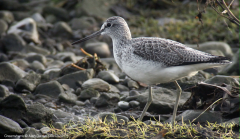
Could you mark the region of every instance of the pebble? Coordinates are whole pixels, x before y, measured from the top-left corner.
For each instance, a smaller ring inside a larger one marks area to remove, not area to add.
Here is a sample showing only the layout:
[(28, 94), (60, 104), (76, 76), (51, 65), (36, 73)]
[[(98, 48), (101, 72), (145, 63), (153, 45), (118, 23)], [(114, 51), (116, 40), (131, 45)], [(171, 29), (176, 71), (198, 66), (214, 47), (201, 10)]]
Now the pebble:
[(124, 101), (119, 101), (118, 103), (118, 107), (123, 110), (128, 110), (130, 107), (129, 103)]
[(99, 57), (104, 58), (109, 57), (111, 54), (111, 52), (110, 52), (108, 44), (104, 42), (97, 42), (93, 43), (87, 43), (85, 47), (85, 51), (93, 55), (95, 52)]
[(1, 115), (0, 116), (0, 130), (1, 128), (0, 133), (0, 135), (6, 135), (19, 134), (23, 134), (23, 130), (19, 125), (18, 123), (8, 118)]
[(86, 81), (82, 84), (82, 87), (83, 89), (92, 88), (101, 92), (106, 92), (110, 90), (110, 85), (106, 82), (101, 79), (97, 78), (94, 78), (90, 79)]
[(78, 98), (81, 100), (90, 99), (93, 97), (99, 97), (100, 95), (100, 93), (96, 90), (92, 88), (89, 88), (82, 90), (81, 93)]
[(9, 94), (9, 89), (4, 85), (0, 85), (0, 99), (2, 97), (3, 98), (9, 95), (10, 93)]
[(135, 108), (139, 106), (141, 104), (137, 101), (133, 101), (135, 100), (129, 102), (130, 107)]
[(47, 134), (51, 129), (48, 127), (44, 127), (40, 129), (40, 132), (43, 134)]
[(35, 92), (34, 90), (34, 94), (41, 94), (53, 97), (54, 98), (56, 98), (60, 95), (58, 94), (64, 93), (64, 91), (60, 83), (56, 81), (49, 81), (51, 82), (43, 83), (42, 83), (37, 86)]
[(114, 71), (100, 71), (97, 76), (97, 78), (99, 78), (109, 83), (116, 84), (114, 83), (119, 83), (119, 79), (118, 76), (117, 76), (112, 72)]
[(139, 92), (135, 90), (132, 90), (129, 92), (129, 96), (136, 96), (141, 94)]
[(18, 52), (23, 50), (26, 45), (26, 43), (19, 35), (15, 34), (9, 34), (5, 36), (4, 36), (1, 41), (4, 47), (4, 49), (8, 52), (13, 51)]
[[(106, 121), (109, 122), (117, 120), (117, 122), (121, 123), (125, 122), (126, 123), (130, 120), (125, 116), (119, 115), (114, 113), (108, 112), (102, 112), (98, 113), (98, 114), (94, 116), (94, 119), (97, 121), (99, 121), (100, 118), (103, 122), (106, 118)], [(114, 118), (115, 116), (116, 118), (117, 119)]]

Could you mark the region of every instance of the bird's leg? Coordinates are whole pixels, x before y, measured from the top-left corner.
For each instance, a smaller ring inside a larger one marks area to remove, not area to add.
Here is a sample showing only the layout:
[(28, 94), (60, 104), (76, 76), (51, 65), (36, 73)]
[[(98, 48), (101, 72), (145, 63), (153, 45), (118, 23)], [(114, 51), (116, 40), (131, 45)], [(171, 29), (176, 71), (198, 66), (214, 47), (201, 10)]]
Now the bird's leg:
[(152, 102), (153, 98), (152, 97), (152, 86), (150, 85), (148, 86), (149, 92), (148, 100), (145, 106), (143, 111), (142, 112), (141, 116), (140, 117), (139, 119), (141, 122), (147, 110)]
[(174, 108), (172, 119), (171, 124), (172, 122), (172, 126), (174, 126), (176, 115), (179, 101), (182, 91), (182, 90), (178, 83), (176, 82), (178, 81), (174, 81), (175, 85), (176, 86), (178, 91), (177, 90), (177, 95), (176, 102)]

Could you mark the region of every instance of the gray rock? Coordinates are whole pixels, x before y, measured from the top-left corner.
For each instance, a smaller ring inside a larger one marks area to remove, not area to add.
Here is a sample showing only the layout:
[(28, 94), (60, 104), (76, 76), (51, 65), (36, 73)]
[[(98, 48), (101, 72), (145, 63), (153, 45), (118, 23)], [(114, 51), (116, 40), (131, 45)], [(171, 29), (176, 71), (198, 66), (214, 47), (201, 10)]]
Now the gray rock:
[(47, 108), (42, 104), (38, 103), (33, 103), (35, 104), (29, 105), (27, 107), (27, 112), (26, 114), (27, 118), (26, 120), (30, 123), (42, 122), (43, 123), (50, 123), (51, 119), (52, 119), (53, 115), (52, 111)]
[(59, 60), (53, 60), (55, 61), (48, 62), (46, 66), (47, 66), (48, 69), (58, 68), (56, 69), (63, 67), (64, 66), (64, 62), (63, 62)]
[(0, 98), (3, 97), (3, 98), (9, 95), (10, 93), (9, 94), (9, 89), (5, 86), (4, 85), (0, 85)]
[(41, 133), (34, 128), (30, 127), (28, 127), (24, 129), (25, 133), (24, 131), (24, 135), (23, 139), (36, 139), (40, 137), (41, 137)]
[[(152, 89), (153, 101), (149, 107), (148, 111), (152, 111), (156, 113), (163, 114), (167, 114), (172, 113), (175, 104), (177, 93), (176, 94), (175, 90), (171, 90), (164, 88), (158, 87)], [(136, 96), (131, 96), (135, 98), (135, 100), (139, 102), (140, 103), (140, 107), (142, 108), (145, 106), (148, 99), (148, 88), (145, 92), (140, 95)], [(191, 95), (191, 93), (186, 92), (182, 92), (179, 102), (179, 107), (181, 107), (188, 99)], [(134, 100), (133, 98), (132, 100)]]
[(97, 76), (97, 78), (99, 78), (109, 83), (118, 83), (119, 81), (118, 75), (117, 77), (112, 71), (100, 71)]
[(137, 101), (133, 101), (135, 100), (129, 102), (130, 107), (135, 108), (139, 106), (141, 104)]
[(62, 92), (59, 96), (58, 98), (60, 102), (63, 102), (72, 104), (76, 104), (77, 98), (77, 96), (73, 93), (69, 91), (64, 91), (66, 92)]
[(64, 124), (66, 124), (70, 122), (70, 121), (73, 122), (79, 122), (84, 123), (84, 118), (77, 116), (74, 115), (70, 113), (64, 112), (63, 111), (58, 109), (59, 110), (56, 110), (52, 109), (52, 113), (53, 113), (55, 118), (53, 118), (53, 122), (60, 122)]
[(73, 18), (69, 23), (69, 24), (73, 30), (79, 30), (90, 29), (97, 26), (97, 24), (96, 20), (92, 17), (82, 17), (80, 18)]
[(48, 127), (44, 127), (40, 129), (40, 132), (43, 134), (47, 134), (51, 129)]
[(89, 53), (93, 55), (95, 52), (99, 57), (104, 58), (109, 57), (111, 55), (108, 44), (103, 42), (97, 42), (93, 43), (90, 43), (86, 44), (85, 48), (84, 50)]
[[(103, 122), (106, 118), (107, 123), (108, 122), (112, 122), (111, 121), (122, 123), (124, 122), (125, 123), (126, 123), (130, 120), (125, 116), (119, 115), (114, 113), (108, 112), (102, 112), (94, 116), (94, 119), (97, 121), (99, 121), (100, 118)], [(116, 120), (118, 121), (115, 121)]]
[(217, 75), (205, 81), (205, 83), (213, 84), (218, 85), (220, 85), (224, 83), (228, 85), (230, 85), (234, 87), (239, 87), (239, 83), (237, 79), (236, 81), (236, 79), (229, 76)]
[(42, 70), (45, 70), (45, 67), (41, 62), (37, 61), (33, 61), (30, 65), (30, 68), (36, 71), (40, 70), (44, 71)]
[(223, 74), (238, 75), (239, 75), (239, 51), (238, 49), (237, 53), (235, 53), (231, 61), (232, 63), (224, 67), (222, 67), (224, 68), (220, 70), (220, 73)]
[(74, 63), (76, 63), (77, 62), (75, 54), (72, 52), (60, 52), (59, 54), (58, 52), (56, 56), (60, 59), (59, 60), (66, 62), (66, 61), (70, 61)]
[(45, 56), (41, 54), (31, 53), (29, 53), (27, 57), (24, 59), (26, 60), (30, 63), (35, 62), (33, 61), (38, 61), (45, 65), (47, 62), (47, 60)]
[(41, 94), (49, 96), (56, 98), (57, 98), (59, 94), (64, 93), (64, 91), (60, 83), (56, 81), (49, 81), (51, 82), (43, 83), (39, 84), (36, 88), (35, 92), (33, 93), (37, 94)]
[(8, 62), (13, 63), (11, 64), (15, 65), (20, 68), (20, 69), (25, 70), (30, 67), (30, 65), (26, 60), (22, 59), (15, 59)]
[(109, 92), (112, 92), (119, 93), (121, 92), (117, 89), (119, 88), (117, 88), (113, 85), (109, 84), (110, 85), (110, 89)]
[(26, 45), (26, 47), (24, 49), (25, 52), (30, 53), (31, 52), (44, 55), (49, 55), (50, 53), (47, 49), (33, 45), (34, 44), (28, 44), (30, 45)]
[(129, 88), (133, 88), (138, 89), (139, 87), (139, 86), (137, 82), (132, 80), (129, 80), (127, 83), (127, 84)]
[(86, 81), (82, 84), (82, 87), (83, 89), (92, 88), (101, 92), (106, 92), (110, 90), (110, 85), (106, 82), (101, 79), (95, 78), (91, 78), (93, 79), (90, 79)]
[(100, 95), (98, 91), (92, 88), (88, 88), (83, 90), (82, 90), (79, 97), (77, 97), (81, 100), (90, 99), (93, 97), (99, 97)]
[(1, 19), (5, 20), (8, 24), (12, 23), (14, 21), (14, 17), (12, 13), (10, 11), (6, 11), (2, 10), (0, 12), (0, 19)]
[(7, 55), (3, 53), (0, 53), (0, 62), (8, 61), (9, 60)]
[(46, 76), (44, 77), (47, 77), (47, 79), (52, 80), (50, 79), (55, 79), (59, 77), (61, 72), (61, 69), (55, 68), (56, 69), (51, 69), (47, 70), (42, 74)]
[(223, 122), (223, 124), (234, 124), (239, 126), (239, 119), (240, 117), (236, 117), (238, 118), (234, 118), (230, 120)]
[(39, 13), (35, 13), (31, 16), (32, 20), (33, 18), (35, 22), (42, 23), (46, 23), (46, 21), (43, 16)]
[[(220, 123), (222, 122), (222, 118), (220, 113), (213, 111), (207, 111), (202, 114), (198, 119), (197, 117), (204, 111), (202, 110), (187, 110), (185, 111), (181, 114), (176, 117), (176, 121), (182, 121), (182, 117), (183, 118), (183, 122), (187, 123), (188, 125), (189, 121), (192, 122), (196, 117), (197, 119), (193, 122), (196, 123), (207, 123), (207, 121), (211, 123)], [(170, 117), (168, 121), (172, 120), (171, 119), (171, 117)]]
[(124, 101), (119, 101), (118, 103), (118, 107), (123, 110), (128, 110), (130, 107), (129, 103)]
[(64, 125), (63, 124), (62, 122), (57, 122), (53, 123), (54, 128), (61, 129), (62, 129)]
[(19, 124), (12, 120), (8, 118), (1, 115), (0, 116), (0, 135), (5, 135), (3, 134), (7, 135), (18, 134), (23, 134), (23, 130), (19, 125)]
[(26, 76), (17, 81), (15, 89), (19, 91), (23, 91), (25, 89), (32, 92), (40, 82), (41, 78), (41, 75), (38, 74), (32, 71), (30, 71)]
[(53, 26), (52, 31), (52, 35), (53, 33), (54, 37), (63, 37), (61, 38), (71, 39), (73, 37), (73, 33), (72, 30), (66, 22), (58, 22)]
[(7, 22), (1, 19), (0, 20), (0, 35), (4, 34), (4, 32), (5, 34), (8, 28), (8, 24), (6, 23)]
[(119, 102), (120, 98), (120, 95), (117, 93), (102, 93), (98, 99), (97, 100), (95, 106), (98, 107), (104, 107), (108, 105), (108, 104), (115, 103)]
[(226, 43), (222, 42), (217, 42), (211, 41), (213, 42), (207, 42), (200, 44), (199, 43), (199, 48), (196, 44), (194, 45), (190, 45), (190, 44), (186, 46), (202, 51), (205, 52), (209, 53), (208, 52), (212, 53), (210, 52), (217, 51), (221, 51), (224, 55), (225, 56), (230, 58), (234, 55), (233, 54), (231, 47)]
[(94, 75), (94, 70), (92, 69), (86, 69), (88, 70), (79, 71), (65, 75), (57, 79), (58, 82), (62, 84), (66, 84), (70, 87), (76, 90), (80, 85), (76, 85), (80, 83), (78, 82), (83, 82), (87, 80), (92, 78)]
[(2, 43), (4, 47), (4, 48), (7, 52), (14, 51), (18, 52), (23, 50), (26, 44), (26, 43), (19, 35), (15, 34), (9, 34), (5, 36), (2, 39)]
[(53, 15), (59, 18), (60, 18), (60, 19), (65, 21), (69, 19), (69, 15), (67, 11), (65, 9), (57, 7), (51, 6), (49, 6), (51, 5), (44, 7), (42, 12), (44, 16), (49, 15)]
[(116, 87), (121, 91), (119, 92), (128, 91), (129, 91), (129, 88), (124, 85), (120, 84), (113, 85)]
[(129, 93), (129, 96), (135, 96), (141, 94), (139, 92), (135, 90), (131, 90)]
[(47, 23), (52, 23), (52, 24), (57, 22), (58, 20), (56, 16), (54, 15), (46, 15), (45, 18)]

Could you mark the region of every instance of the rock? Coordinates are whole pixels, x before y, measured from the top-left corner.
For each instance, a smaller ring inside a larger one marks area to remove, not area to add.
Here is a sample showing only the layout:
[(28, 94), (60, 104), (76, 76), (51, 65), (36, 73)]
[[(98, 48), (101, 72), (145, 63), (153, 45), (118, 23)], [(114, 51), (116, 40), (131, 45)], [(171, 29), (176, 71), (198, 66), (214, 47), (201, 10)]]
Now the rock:
[(44, 77), (45, 75), (47, 79), (50, 80), (55, 79), (59, 77), (61, 72), (61, 69), (55, 68), (56, 69), (51, 69), (47, 70), (43, 73)]
[(122, 73), (122, 71), (117, 64), (114, 58), (101, 58), (101, 62), (104, 64), (107, 69), (112, 70), (113, 70), (116, 75), (120, 75), (118, 74)]
[(238, 118), (234, 118), (230, 120), (223, 122), (223, 124), (234, 124), (239, 126), (239, 119), (240, 117), (236, 117)]
[(46, 23), (46, 21), (43, 16), (39, 13), (34, 13), (31, 17), (35, 22), (40, 23)]
[(91, 99), (93, 97), (99, 97), (100, 95), (98, 91), (92, 88), (88, 88), (86, 89), (81, 91), (80, 96), (78, 97), (80, 100)]
[(71, 120), (71, 122), (77, 122), (75, 123), (79, 122), (84, 123), (85, 120), (81, 117), (77, 116), (74, 115), (70, 113), (64, 112), (63, 111), (58, 109), (59, 110), (56, 110), (52, 109), (52, 113), (54, 114), (55, 118), (53, 118), (53, 122), (60, 122), (64, 124), (68, 124)]
[(235, 53), (231, 61), (233, 63), (231, 63), (223, 68), (223, 69), (220, 70), (220, 73), (223, 74), (238, 75), (239, 75), (239, 51), (238, 49), (237, 53)]
[(57, 79), (58, 82), (62, 84), (67, 84), (69, 87), (74, 89), (75, 90), (80, 86), (79, 83), (79, 82), (83, 82), (87, 80), (92, 78), (94, 75), (94, 70), (92, 69), (89, 69), (85, 70), (79, 71), (65, 75)]
[(37, 86), (35, 91), (34, 94), (41, 94), (53, 97), (54, 98), (56, 98), (60, 95), (58, 94), (64, 93), (64, 91), (60, 83), (56, 81), (49, 81), (51, 82), (43, 83), (42, 83)]
[(6, 34), (6, 32), (8, 28), (8, 24), (6, 23), (7, 22), (1, 19), (0, 20), (0, 35), (3, 35), (5, 32)]
[(113, 85), (109, 84), (110, 85), (110, 89), (109, 92), (112, 92), (119, 93), (121, 92), (117, 89), (119, 88), (117, 88)]
[(9, 89), (5, 86), (0, 84), (0, 99), (2, 97), (3, 98), (9, 95), (10, 93), (9, 94)]
[(219, 75), (217, 75), (205, 81), (205, 83), (219, 85), (219, 86), (223, 84), (224, 83), (228, 85), (231, 85), (233, 87), (239, 87), (239, 83), (236, 79), (229, 76)]
[(119, 102), (120, 98), (120, 95), (117, 93), (102, 93), (98, 99), (97, 100), (95, 106), (98, 107), (104, 107), (108, 105), (108, 104), (115, 103)]
[(10, 81), (14, 83), (15, 82), (26, 75), (26, 73), (22, 70), (16, 66), (12, 64), (5, 62), (1, 63), (0, 64), (0, 69), (4, 69), (5, 70), (0, 70), (0, 82), (3, 81)]
[(60, 19), (65, 21), (69, 19), (69, 15), (67, 11), (65, 9), (61, 8), (48, 5), (49, 6), (44, 7), (42, 12), (44, 16), (49, 15), (53, 15), (59, 18), (60, 18)]
[(110, 52), (108, 44), (104, 42), (97, 42), (93, 43), (87, 43), (84, 50), (89, 53), (93, 55), (95, 52), (99, 57), (104, 58), (109, 57), (111, 54), (111, 52)]
[(24, 48), (24, 52), (25, 51), (28, 53), (32, 53), (30, 52), (44, 55), (49, 55), (50, 53), (47, 49), (33, 45), (34, 44), (30, 44), (28, 45)]
[[(173, 112), (173, 110), (175, 103), (177, 94), (175, 91), (164, 88), (158, 87), (156, 88), (152, 88), (153, 101), (150, 106), (149, 105), (148, 111), (152, 111), (156, 113), (163, 114), (168, 114)], [(145, 106), (148, 99), (148, 94), (149, 96), (148, 88), (145, 92), (140, 95), (136, 96), (133, 96), (137, 102), (138, 101), (140, 103), (140, 107), (143, 108)], [(185, 103), (191, 95), (191, 93), (186, 92), (182, 92), (179, 102), (179, 107)], [(134, 100), (133, 98), (132, 100)]]
[(35, 71), (39, 71), (40, 70), (41, 71), (45, 70), (45, 66), (43, 64), (38, 61), (34, 61), (30, 64), (30, 68), (34, 70)]
[(128, 110), (130, 107), (129, 103), (124, 101), (119, 101), (118, 103), (118, 107), (123, 110)]
[(3, 135), (12, 135), (19, 134), (23, 134), (23, 130), (19, 125), (19, 124), (12, 120), (8, 118), (1, 115), (0, 116), (0, 133), (1, 137)]
[(52, 69), (59, 69), (63, 67), (64, 66), (64, 62), (63, 62), (59, 60), (56, 60), (48, 62), (46, 66), (48, 67), (46, 68), (51, 70)]
[(33, 53), (29, 53), (27, 57), (24, 59), (26, 60), (30, 63), (35, 62), (33, 61), (38, 61), (45, 65), (47, 61), (46, 57), (44, 55)]
[(73, 33), (71, 28), (70, 28), (66, 22), (57, 22), (53, 27), (51, 31), (53, 32), (51, 33), (55, 36), (53, 37), (61, 37), (67, 39), (71, 39), (73, 37)]
[(42, 136), (41, 133), (34, 128), (30, 127), (28, 127), (23, 130), (25, 131), (23, 137), (24, 135), (23, 139), (37, 139), (37, 138)]
[(111, 71), (100, 71), (97, 76), (97, 78), (99, 78), (109, 83), (118, 83), (119, 82), (119, 78)]
[(129, 96), (136, 96), (141, 94), (139, 92), (135, 90), (132, 90), (129, 92)]
[(141, 104), (137, 101), (133, 101), (135, 100), (129, 102), (130, 107), (135, 108), (139, 106)]
[(121, 91), (119, 92), (128, 91), (129, 91), (129, 88), (124, 85), (120, 84), (113, 85), (116, 87)]
[(9, 34), (5, 36), (1, 39), (1, 40), (5, 50), (8, 52), (13, 51), (19, 52), (19, 51), (23, 50), (26, 44), (26, 43), (19, 35), (15, 34)]
[[(94, 116), (94, 118), (97, 122), (98, 121), (101, 119), (103, 121), (106, 119), (107, 122), (111, 122), (111, 121), (115, 122), (124, 123), (122, 122), (126, 123), (130, 120), (125, 116), (119, 115), (114, 113), (108, 112), (100, 112), (100, 113)], [(116, 120), (118, 121), (115, 121)]]
[(106, 92), (110, 90), (110, 85), (106, 82), (101, 79), (95, 78), (91, 78), (93, 79), (90, 79), (86, 81), (82, 84), (82, 87), (83, 89), (92, 88), (101, 92)]
[(10, 27), (8, 31), (8, 34), (14, 33), (19, 35), (23, 38), (28, 42), (40, 43), (37, 27), (36, 22), (31, 18), (26, 18), (20, 21), (16, 24)]
[(11, 64), (15, 65), (20, 68), (20, 69), (25, 70), (30, 67), (30, 65), (26, 60), (22, 59), (15, 59), (8, 62), (13, 63)]
[(9, 60), (7, 55), (3, 54), (5, 53), (0, 53), (0, 62), (4, 62)]
[(73, 93), (69, 91), (64, 91), (66, 92), (62, 92), (59, 96), (58, 98), (60, 102), (63, 102), (72, 104), (76, 104), (77, 98), (77, 96)]
[(76, 57), (76, 55), (72, 52), (60, 52), (61, 53), (57, 53), (56, 57), (57, 56), (60, 60), (65, 62), (70, 61), (74, 63), (76, 63), (77, 62)]
[(97, 26), (97, 24), (96, 20), (92, 17), (82, 17), (80, 18), (73, 18), (69, 23), (69, 24), (73, 30), (78, 30), (91, 29)]
[(57, 122), (53, 123), (54, 128), (61, 129), (62, 129), (64, 125), (63, 124), (62, 122)]
[(25, 89), (32, 92), (40, 82), (41, 78), (41, 75), (34, 73), (36, 72), (30, 71), (26, 76), (17, 81), (15, 89), (19, 91), (23, 91)]
[[(197, 117), (204, 111), (202, 110), (187, 110), (185, 111), (181, 114), (176, 117), (176, 121), (180, 121), (181, 122), (183, 117), (183, 122), (187, 123), (188, 125), (189, 121), (191, 122), (196, 118), (197, 118), (194, 122), (194, 123), (198, 123), (199, 122), (201, 124), (209, 122), (212, 123), (220, 123), (222, 122), (222, 118), (220, 113), (213, 111), (207, 111), (202, 114), (198, 119)], [(168, 121), (171, 121), (171, 117), (170, 117)]]
[(229, 58), (230, 58), (234, 55), (233, 54), (231, 47), (226, 43), (222, 42), (217, 42), (211, 41), (213, 42), (207, 42), (200, 44), (199, 43), (199, 47), (196, 45), (191, 45), (187, 44), (187, 46), (192, 48), (195, 49), (205, 52), (212, 52), (218, 50), (216, 51), (221, 51), (224, 55), (225, 56)]
[(5, 20), (8, 24), (12, 23), (14, 21), (14, 17), (12, 13), (10, 11), (6, 11), (2, 10), (0, 12), (0, 19), (1, 19)]
[(47, 134), (51, 129), (48, 127), (44, 127), (40, 129), (40, 132), (43, 134)]
[(27, 11), (12, 11), (12, 12), (14, 16), (15, 21), (19, 21), (24, 19), (30, 17), (31, 14)]
[(137, 82), (132, 80), (129, 80), (127, 83), (127, 84), (129, 88), (133, 88), (138, 89), (139, 87), (139, 86)]
[(43, 104), (39, 103), (35, 103), (31, 105), (28, 105), (27, 107), (27, 111), (26, 115), (27, 119), (26, 120), (30, 123), (42, 122), (43, 123), (50, 123), (51, 119), (52, 119), (53, 115), (52, 111), (45, 107)]
[(182, 23), (183, 21), (178, 19), (172, 18), (160, 18), (156, 19), (158, 20), (158, 25), (163, 26), (166, 24), (171, 24)]

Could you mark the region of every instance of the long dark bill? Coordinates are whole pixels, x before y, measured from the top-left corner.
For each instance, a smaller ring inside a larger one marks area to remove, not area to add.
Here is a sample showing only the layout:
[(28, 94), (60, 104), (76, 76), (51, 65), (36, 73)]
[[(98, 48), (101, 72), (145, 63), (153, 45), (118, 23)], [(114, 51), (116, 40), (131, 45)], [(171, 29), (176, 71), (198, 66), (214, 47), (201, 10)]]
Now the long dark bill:
[(100, 34), (104, 31), (102, 30), (100, 30), (84, 38), (74, 42), (71, 44), (73, 45), (86, 41), (97, 36), (102, 35)]

